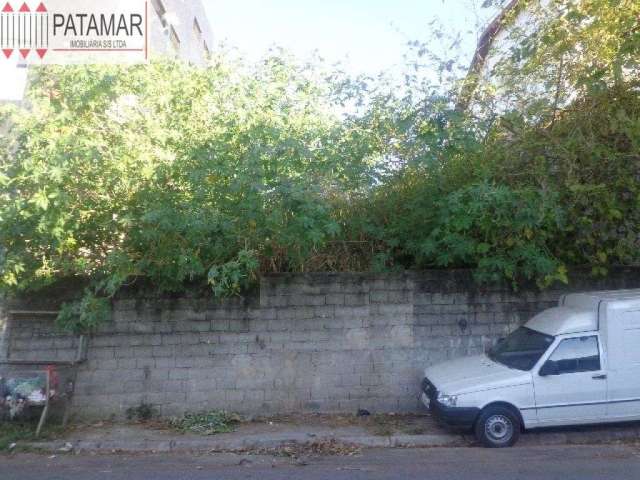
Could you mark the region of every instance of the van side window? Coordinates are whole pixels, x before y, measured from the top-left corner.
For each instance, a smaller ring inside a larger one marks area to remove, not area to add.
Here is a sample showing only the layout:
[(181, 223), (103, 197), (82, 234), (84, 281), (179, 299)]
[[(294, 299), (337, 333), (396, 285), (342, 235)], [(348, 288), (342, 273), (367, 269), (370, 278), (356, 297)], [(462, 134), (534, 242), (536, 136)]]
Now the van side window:
[(596, 336), (586, 336), (563, 340), (549, 358), (545, 365), (550, 364), (551, 369), (558, 374), (562, 374), (582, 372), (597, 371), (601, 368), (598, 344), (598, 340)]

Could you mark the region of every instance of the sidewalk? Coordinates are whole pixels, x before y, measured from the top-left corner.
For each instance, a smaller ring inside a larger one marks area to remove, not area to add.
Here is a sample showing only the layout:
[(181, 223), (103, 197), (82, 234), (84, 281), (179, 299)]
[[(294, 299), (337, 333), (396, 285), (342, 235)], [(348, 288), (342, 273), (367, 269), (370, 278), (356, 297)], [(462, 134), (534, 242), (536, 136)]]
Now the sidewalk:
[[(349, 417), (329, 416), (302, 416), (243, 423), (234, 432), (207, 436), (192, 434), (183, 434), (152, 424), (99, 424), (77, 426), (61, 438), (51, 441), (22, 444), (18, 446), (54, 453), (85, 452), (112, 453), (188, 452), (235, 452), (280, 453), (287, 455), (288, 451), (306, 450), (330, 454), (348, 454), (361, 448), (382, 447), (464, 447), (477, 445), (469, 433), (442, 428), (429, 417), (397, 416)], [(640, 423), (615, 426), (547, 430), (523, 434), (517, 446), (615, 443), (640, 441)]]

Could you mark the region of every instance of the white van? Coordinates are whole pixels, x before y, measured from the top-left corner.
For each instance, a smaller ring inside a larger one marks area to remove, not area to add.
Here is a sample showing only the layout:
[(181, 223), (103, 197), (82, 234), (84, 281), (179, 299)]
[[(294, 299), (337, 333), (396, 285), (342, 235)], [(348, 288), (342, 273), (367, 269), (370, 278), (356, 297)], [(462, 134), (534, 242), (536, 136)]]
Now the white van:
[(542, 427), (618, 422), (640, 420), (640, 290), (620, 290), (564, 295), (558, 306), (542, 312), (499, 342), (487, 354), (450, 361), (427, 368), (421, 386), (422, 400), (435, 416), (448, 424), (473, 427), (477, 439), (486, 447), (508, 447), (516, 443), (522, 429)]

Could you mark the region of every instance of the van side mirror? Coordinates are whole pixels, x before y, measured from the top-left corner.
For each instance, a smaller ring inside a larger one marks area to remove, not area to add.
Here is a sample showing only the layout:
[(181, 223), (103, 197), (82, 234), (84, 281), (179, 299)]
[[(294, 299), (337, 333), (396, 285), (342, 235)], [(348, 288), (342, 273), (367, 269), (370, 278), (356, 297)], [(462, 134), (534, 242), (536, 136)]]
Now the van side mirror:
[(539, 372), (539, 376), (547, 376), (558, 375), (559, 371), (557, 363), (552, 361), (548, 361), (540, 368)]

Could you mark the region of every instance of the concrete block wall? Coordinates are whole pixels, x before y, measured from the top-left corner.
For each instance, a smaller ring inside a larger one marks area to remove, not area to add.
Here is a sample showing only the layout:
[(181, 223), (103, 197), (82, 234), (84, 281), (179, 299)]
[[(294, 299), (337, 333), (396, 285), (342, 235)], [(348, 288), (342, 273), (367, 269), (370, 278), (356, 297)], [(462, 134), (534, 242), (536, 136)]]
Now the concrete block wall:
[(14, 314), (10, 316), (9, 328), (6, 337), (7, 360), (15, 360), (39, 362), (43, 360), (69, 362), (75, 360), (79, 340), (75, 337), (62, 334), (54, 327), (55, 315), (50, 313), (42, 314), (33, 312)]
[[(123, 416), (127, 408), (144, 403), (154, 404), (164, 415), (220, 408), (247, 414), (271, 414), (296, 411), (353, 412), (362, 407), (374, 412), (411, 412), (421, 410), (418, 398), (422, 370), (428, 365), (454, 357), (476, 354), (538, 312), (555, 304), (567, 288), (514, 293), (504, 288), (480, 289), (474, 284), (468, 271), (430, 272), (387, 275), (342, 274), (279, 275), (262, 278), (259, 290), (246, 297), (217, 302), (202, 297), (160, 298), (124, 293), (114, 300), (112, 321), (102, 326), (89, 340), (88, 361), (79, 368), (75, 401), (76, 413), (90, 417)], [(15, 315), (10, 316), (9, 353), (10, 359), (63, 360), (74, 357), (78, 341), (55, 331), (52, 317)], [(575, 280), (570, 290), (640, 287), (640, 271), (622, 270), (599, 282), (581, 277)]]

